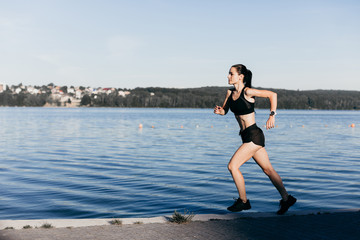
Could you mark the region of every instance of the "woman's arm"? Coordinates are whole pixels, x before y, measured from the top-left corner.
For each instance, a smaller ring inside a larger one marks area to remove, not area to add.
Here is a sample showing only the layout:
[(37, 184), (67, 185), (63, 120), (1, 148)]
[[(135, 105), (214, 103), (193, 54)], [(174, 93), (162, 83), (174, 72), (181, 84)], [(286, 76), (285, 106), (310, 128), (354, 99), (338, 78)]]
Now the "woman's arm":
[[(274, 112), (275, 113), (277, 108), (277, 94), (274, 92), (266, 90), (261, 90), (249, 88), (245, 89), (245, 94), (249, 97), (257, 97), (268, 98), (270, 101), (270, 112)], [(269, 129), (274, 128), (275, 124), (275, 114), (274, 115), (270, 115), (268, 121), (267, 119), (266, 128)]]
[(227, 101), (229, 97), (231, 94), (231, 90), (228, 90), (227, 93), (225, 100), (222, 107), (216, 105), (214, 109), (214, 113), (217, 114), (222, 115), (226, 115), (228, 110), (228, 106), (226, 106)]

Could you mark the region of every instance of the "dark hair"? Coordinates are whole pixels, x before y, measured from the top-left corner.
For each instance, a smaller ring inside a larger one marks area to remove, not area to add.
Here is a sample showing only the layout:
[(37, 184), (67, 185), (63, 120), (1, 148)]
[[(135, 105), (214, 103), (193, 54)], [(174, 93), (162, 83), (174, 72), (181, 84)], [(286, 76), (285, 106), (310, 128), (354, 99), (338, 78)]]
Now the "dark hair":
[(232, 66), (232, 67), (236, 68), (237, 71), (239, 75), (242, 74), (244, 75), (244, 80), (243, 80), (245, 87), (247, 87), (251, 88), (252, 72), (246, 68), (246, 66), (242, 64), (237, 64)]

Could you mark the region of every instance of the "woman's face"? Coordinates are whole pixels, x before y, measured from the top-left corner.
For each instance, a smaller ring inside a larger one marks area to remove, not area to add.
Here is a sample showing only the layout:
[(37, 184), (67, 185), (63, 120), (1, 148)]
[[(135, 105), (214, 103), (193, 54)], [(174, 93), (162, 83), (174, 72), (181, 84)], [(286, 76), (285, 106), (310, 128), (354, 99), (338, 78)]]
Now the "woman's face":
[(237, 68), (232, 67), (229, 72), (228, 79), (229, 86), (230, 85), (232, 85), (239, 82), (243, 77), (243, 75), (241, 74), (239, 75), (236, 69)]

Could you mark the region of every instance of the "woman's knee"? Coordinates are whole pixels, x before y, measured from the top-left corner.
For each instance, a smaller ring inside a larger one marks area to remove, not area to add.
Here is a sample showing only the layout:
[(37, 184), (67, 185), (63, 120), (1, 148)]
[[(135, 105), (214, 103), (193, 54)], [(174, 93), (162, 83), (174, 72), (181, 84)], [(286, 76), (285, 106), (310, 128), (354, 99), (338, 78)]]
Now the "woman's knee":
[(232, 172), (234, 167), (233, 167), (231, 163), (229, 162), (227, 166), (229, 172)]
[(227, 167), (228, 167), (229, 172), (232, 172), (236, 170), (239, 170), (239, 166), (237, 166), (231, 162), (229, 162)]
[(272, 176), (275, 172), (276, 173), (274, 169), (271, 167), (266, 168), (262, 169), (264, 173), (268, 176)]

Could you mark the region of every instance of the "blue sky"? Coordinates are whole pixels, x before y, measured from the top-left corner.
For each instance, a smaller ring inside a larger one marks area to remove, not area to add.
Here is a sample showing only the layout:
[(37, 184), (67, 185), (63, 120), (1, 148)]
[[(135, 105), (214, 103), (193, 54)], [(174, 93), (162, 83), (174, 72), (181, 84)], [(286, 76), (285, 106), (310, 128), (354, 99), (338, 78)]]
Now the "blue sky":
[(308, 90), (322, 89), (360, 90), (360, 1), (340, 0), (269, 1), (193, 0), (141, 0), (128, 1), (94, 0), (42, 0), (23, 1), (11, 0), (0, 0), (0, 82), (10, 85), (21, 83), (28, 85), (46, 85), (51, 82), (57, 85), (125, 88), (146, 87), (171, 87), (180, 88), (227, 85), (227, 73), (231, 64), (244, 63), (253, 73), (253, 86), (258, 87)]

